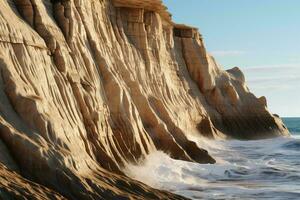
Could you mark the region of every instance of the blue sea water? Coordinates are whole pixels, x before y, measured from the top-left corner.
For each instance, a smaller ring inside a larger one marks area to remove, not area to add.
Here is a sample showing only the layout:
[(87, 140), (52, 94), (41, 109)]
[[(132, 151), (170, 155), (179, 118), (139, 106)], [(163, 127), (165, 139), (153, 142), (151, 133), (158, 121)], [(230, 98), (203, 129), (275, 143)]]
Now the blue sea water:
[(295, 135), (300, 135), (300, 118), (283, 118), (283, 120), (285, 124), (288, 128), (291, 133)]
[(204, 199), (219, 200), (223, 199), (250, 200), (264, 199), (281, 200), (289, 200), (300, 199), (300, 118), (285, 118), (284, 121), (292, 134), (291, 138), (278, 138), (254, 141), (240, 141), (236, 140), (228, 141), (211, 141), (203, 139), (199, 140), (199, 145), (207, 149), (217, 160), (217, 164), (211, 165), (206, 165), (175, 160), (172, 159), (167, 155), (161, 152), (154, 153), (148, 156), (145, 161), (138, 166), (128, 166), (126, 170), (128, 175), (155, 188), (167, 190), (193, 199)]

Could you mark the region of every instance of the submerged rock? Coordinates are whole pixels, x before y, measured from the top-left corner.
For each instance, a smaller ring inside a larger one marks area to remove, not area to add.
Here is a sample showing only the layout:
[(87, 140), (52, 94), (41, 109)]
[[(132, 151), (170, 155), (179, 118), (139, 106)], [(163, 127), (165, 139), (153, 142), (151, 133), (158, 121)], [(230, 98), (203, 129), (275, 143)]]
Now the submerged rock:
[(148, 154), (158, 150), (167, 153), (173, 158), (192, 162), (207, 163), (215, 162), (208, 152), (189, 139), (197, 136), (230, 138), (253, 139), (285, 135), (289, 134), (280, 119), (268, 112), (265, 99), (255, 97), (246, 86), (244, 76), (238, 68), (224, 71), (206, 51), (202, 37), (196, 28), (174, 24), (164, 5), (158, 0), (100, 0), (96, 1), (86, 0), (5, 0), (0, 2), (0, 94), (0, 147), (7, 150), (0, 151), (0, 179), (14, 178), (19, 181), (13, 184), (4, 181), (0, 183), (0, 197), (12, 198), (32, 196), (39, 199), (184, 199), (165, 191), (158, 191), (125, 176), (121, 169), (128, 163), (136, 163)]

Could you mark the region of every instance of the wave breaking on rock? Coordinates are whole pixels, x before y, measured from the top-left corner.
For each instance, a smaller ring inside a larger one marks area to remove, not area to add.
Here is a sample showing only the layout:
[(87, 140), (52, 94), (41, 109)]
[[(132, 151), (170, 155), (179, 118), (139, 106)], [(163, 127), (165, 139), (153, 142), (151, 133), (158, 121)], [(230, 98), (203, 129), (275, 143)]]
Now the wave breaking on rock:
[(185, 198), (166, 192), (157, 190), (127, 177), (122, 170), (128, 163), (136, 163), (152, 152), (161, 151), (166, 153), (174, 159), (202, 163), (215, 163), (214, 158), (206, 151), (189, 138), (193, 137), (254, 139), (280, 136), (289, 134), (279, 117), (273, 115), (268, 112), (265, 97), (257, 98), (247, 88), (243, 74), (237, 67), (225, 72), (206, 51), (201, 35), (196, 28), (174, 23), (160, 0), (96, 0), (3, 0), (0, 4), (0, 113), (0, 149), (6, 149), (0, 152), (0, 178), (17, 177), (18, 182), (0, 181), (0, 197), (16, 198), (21, 196), (43, 199), (180, 199)]

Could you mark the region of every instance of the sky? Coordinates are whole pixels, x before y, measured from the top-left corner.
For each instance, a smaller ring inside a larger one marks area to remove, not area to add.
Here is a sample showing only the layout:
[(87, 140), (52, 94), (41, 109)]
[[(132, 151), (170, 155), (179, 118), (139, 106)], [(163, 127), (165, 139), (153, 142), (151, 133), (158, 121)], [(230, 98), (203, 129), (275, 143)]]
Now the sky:
[(237, 66), (241, 68), (245, 74), (248, 85), (251, 91), (257, 96), (266, 96), (268, 100), (268, 106), (271, 112), (278, 114), (283, 117), (300, 117), (300, 10), (300, 0), (162, 0), (166, 5), (173, 16), (173, 20), (177, 23), (182, 23), (197, 27), (203, 36), (207, 51), (215, 57), (220, 65), (225, 69), (227, 69)]

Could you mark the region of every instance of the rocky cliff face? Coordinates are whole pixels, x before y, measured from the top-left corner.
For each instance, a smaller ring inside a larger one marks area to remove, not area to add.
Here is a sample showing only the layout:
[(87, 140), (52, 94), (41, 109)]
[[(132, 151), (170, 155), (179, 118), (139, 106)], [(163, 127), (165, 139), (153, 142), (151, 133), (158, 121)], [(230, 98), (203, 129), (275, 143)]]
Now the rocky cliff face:
[(265, 97), (257, 98), (249, 92), (242, 72), (237, 68), (225, 71), (220, 68), (214, 59), (206, 52), (202, 38), (196, 28), (174, 24), (160, 0), (3, 0), (0, 4), (0, 141), (0, 197), (31, 197), (38, 199), (180, 199), (181, 197), (165, 192), (155, 190), (125, 176), (121, 168), (127, 163), (136, 163), (146, 155), (157, 150), (167, 152), (172, 158), (201, 163), (215, 163), (214, 159), (203, 149), (190, 139), (195, 137), (255, 139), (289, 134), (280, 119), (268, 112)]

